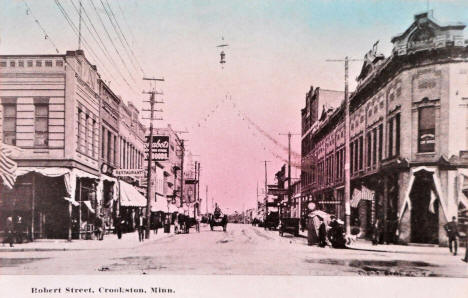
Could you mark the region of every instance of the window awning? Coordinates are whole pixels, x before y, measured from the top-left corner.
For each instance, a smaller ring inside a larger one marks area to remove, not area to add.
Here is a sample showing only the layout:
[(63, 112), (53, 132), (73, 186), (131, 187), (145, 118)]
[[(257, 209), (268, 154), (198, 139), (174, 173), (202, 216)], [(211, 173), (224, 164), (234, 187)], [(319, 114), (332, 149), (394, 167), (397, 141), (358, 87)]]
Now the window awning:
[(145, 207), (147, 203), (146, 199), (143, 195), (139, 193), (137, 189), (131, 185), (123, 181), (119, 180), (120, 192), (120, 205), (126, 207)]
[(168, 212), (168, 205), (167, 200), (164, 196), (158, 195), (156, 197), (156, 202), (152, 202), (151, 211), (154, 212), (162, 211), (164, 212)]
[(75, 200), (76, 177), (83, 178), (99, 179), (99, 177), (76, 168), (71, 169), (67, 168), (55, 167), (18, 167), (16, 170), (16, 175), (18, 176), (25, 175), (31, 172), (33, 172), (49, 177), (57, 177), (64, 176), (64, 181), (67, 193), (65, 199), (74, 205), (78, 204)]
[(89, 210), (90, 211), (93, 213), (95, 213), (95, 211), (93, 207), (92, 209), (91, 202), (89, 201), (83, 201), (84, 204)]

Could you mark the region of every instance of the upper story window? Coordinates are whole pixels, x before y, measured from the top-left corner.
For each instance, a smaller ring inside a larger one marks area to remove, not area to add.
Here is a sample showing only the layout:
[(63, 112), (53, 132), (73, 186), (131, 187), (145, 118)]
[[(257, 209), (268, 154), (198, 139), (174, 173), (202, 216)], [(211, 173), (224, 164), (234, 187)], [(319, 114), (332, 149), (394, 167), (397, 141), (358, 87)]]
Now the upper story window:
[(5, 61), (0, 61), (0, 67), (7, 67), (7, 62)]
[(15, 67), (16, 66), (16, 62), (14, 61), (10, 61), (10, 67)]
[(63, 61), (61, 60), (57, 60), (56, 62), (56, 66), (59, 67), (63, 67)]
[(398, 114), (388, 120), (388, 127), (387, 136), (388, 144), (387, 157), (390, 158), (397, 156), (399, 156), (400, 152), (400, 114)]
[(32, 60), (28, 60), (27, 63), (27, 67), (33, 67), (33, 61)]
[(84, 141), (85, 145), (83, 153), (89, 155), (87, 156), (92, 156), (92, 152), (90, 155), (90, 141), (92, 141), (92, 140), (90, 136), (90, 130), (91, 130), (89, 126), (90, 119), (89, 114), (85, 114), (85, 120), (84, 124), (85, 134)]
[(45, 67), (52, 67), (53, 65), (51, 60), (46, 60), (45, 63)]
[(435, 152), (435, 107), (423, 107), (418, 110), (418, 152)]
[(48, 124), (49, 108), (48, 104), (35, 104), (35, 126), (34, 145), (37, 147), (48, 147)]
[(36, 63), (36, 67), (42, 67), (42, 61), (41, 60), (37, 60)]
[(22, 60), (18, 61), (18, 67), (24, 67), (24, 62), (25, 61)]
[(16, 118), (17, 108), (16, 104), (3, 104), (3, 141), (5, 144), (16, 145)]

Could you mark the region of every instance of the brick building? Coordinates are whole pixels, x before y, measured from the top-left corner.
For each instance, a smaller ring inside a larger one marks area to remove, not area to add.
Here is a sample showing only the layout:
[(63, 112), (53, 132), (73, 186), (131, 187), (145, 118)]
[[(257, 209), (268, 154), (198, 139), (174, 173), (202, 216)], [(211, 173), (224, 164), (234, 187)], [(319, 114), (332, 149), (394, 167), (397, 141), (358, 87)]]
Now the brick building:
[[(365, 55), (365, 60), (358, 78), (358, 88), (350, 95), (350, 143), (351, 165), (352, 223), (359, 226), (365, 234), (377, 220), (382, 224), (384, 241), (446, 244), (447, 240), (443, 225), (462, 208), (467, 208), (466, 192), (468, 133), (468, 42), (463, 39), (464, 24), (439, 24), (429, 12), (416, 15), (412, 24), (405, 32), (392, 38), (394, 49), (387, 59), (374, 48)], [(320, 108), (321, 90), (312, 88), (306, 97), (306, 107), (302, 110), (303, 128), (302, 146), (303, 150), (302, 192), (304, 201), (316, 201), (319, 207), (344, 218), (343, 189), (344, 165), (344, 106), (342, 102), (334, 109), (323, 110), (320, 119), (314, 109)]]

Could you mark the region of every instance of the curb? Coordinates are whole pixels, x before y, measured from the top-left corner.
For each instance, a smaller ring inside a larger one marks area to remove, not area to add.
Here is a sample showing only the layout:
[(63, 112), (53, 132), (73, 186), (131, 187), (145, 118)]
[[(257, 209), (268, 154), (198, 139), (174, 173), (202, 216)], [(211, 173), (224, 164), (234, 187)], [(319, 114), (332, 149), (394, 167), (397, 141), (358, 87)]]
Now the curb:
[[(61, 247), (58, 245), (66, 243), (71, 243), (69, 242), (55, 242), (55, 244), (60, 247), (49, 247), (39, 248), (29, 247), (24, 248), (20, 247), (0, 247), (0, 254), (3, 252), (35, 252), (58, 251), (68, 251), (91, 250), (100, 250), (112, 248), (127, 249), (134, 249), (144, 245), (144, 244), (151, 243), (158, 240), (166, 238), (168, 236), (163, 236), (156, 239), (150, 239), (143, 242), (133, 243), (128, 243), (120, 247), (111, 245), (100, 247)], [(76, 240), (79, 241), (98, 241), (96, 240)], [(38, 243), (44, 243), (47, 241), (38, 241)], [(123, 243), (113, 239), (118, 243)], [(79, 243), (78, 241), (74, 243)]]

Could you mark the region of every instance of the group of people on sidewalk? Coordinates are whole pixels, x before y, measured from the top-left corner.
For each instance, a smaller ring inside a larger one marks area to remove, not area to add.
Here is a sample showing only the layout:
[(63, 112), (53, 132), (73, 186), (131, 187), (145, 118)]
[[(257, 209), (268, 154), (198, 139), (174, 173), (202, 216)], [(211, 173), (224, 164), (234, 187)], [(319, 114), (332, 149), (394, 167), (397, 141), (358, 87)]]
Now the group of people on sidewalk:
[(6, 237), (4, 237), (3, 243), (9, 243), (9, 246), (12, 247), (14, 246), (14, 243), (23, 243), (23, 241), (27, 238), (26, 228), (23, 221), (22, 217), (17, 215), (18, 216), (9, 216), (6, 218), (5, 231)]
[(322, 218), (320, 218), (320, 223), (318, 231), (318, 243), (319, 247), (326, 247), (328, 243), (334, 248), (346, 248), (346, 239), (344, 233), (343, 224), (339, 223), (335, 216), (331, 216), (329, 225), (327, 226)]
[[(145, 235), (147, 223), (147, 219), (143, 214), (141, 211), (136, 218), (135, 226), (138, 232), (138, 236), (139, 242), (143, 242), (145, 238), (146, 235)], [(122, 217), (117, 217), (114, 222), (115, 227), (115, 231), (118, 239), (122, 239), (122, 234), (127, 224), (127, 221)], [(157, 229), (156, 228), (155, 233), (157, 233)]]

